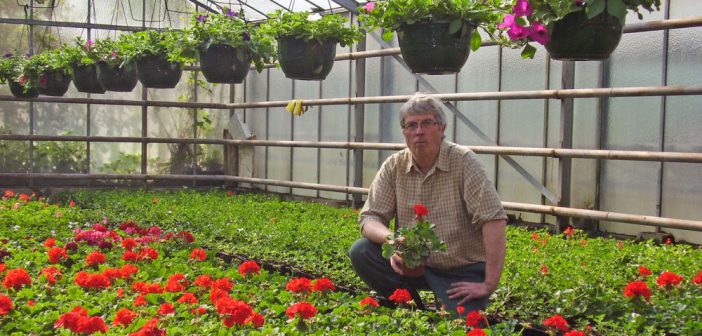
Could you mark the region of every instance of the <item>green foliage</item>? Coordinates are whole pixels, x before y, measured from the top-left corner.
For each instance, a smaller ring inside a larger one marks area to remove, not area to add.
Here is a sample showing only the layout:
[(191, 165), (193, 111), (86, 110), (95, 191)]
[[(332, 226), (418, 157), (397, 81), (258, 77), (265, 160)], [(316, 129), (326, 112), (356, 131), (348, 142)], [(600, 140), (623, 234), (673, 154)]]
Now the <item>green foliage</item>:
[(318, 14), (312, 14), (308, 12), (290, 12), (279, 10), (270, 15), (270, 18), (262, 25), (261, 29), (267, 33), (278, 38), (283, 37), (292, 37), (303, 40), (330, 40), (338, 42), (342, 47), (353, 44), (361, 39), (363, 35), (356, 26), (348, 26), (348, 20), (342, 16), (337, 14), (329, 14), (321, 16)]
[(136, 174), (140, 172), (141, 155), (137, 153), (136, 154), (120, 152), (118, 158), (110, 162), (104, 164), (100, 166), (99, 171), (104, 173), (119, 174)]
[(447, 250), (445, 242), (441, 241), (434, 229), (435, 225), (420, 217), (415, 225), (411, 227), (401, 227), (395, 233), (391, 234), (387, 237), (387, 241), (382, 247), (382, 254), (385, 258), (389, 258), (396, 253), (402, 257), (404, 265), (411, 269), (415, 268), (423, 263), (430, 256), (431, 252)]
[(212, 45), (222, 44), (230, 46), (237, 49), (237, 52), (242, 53), (239, 57), (241, 59), (246, 59), (245, 54), (250, 55), (255, 66), (258, 72), (262, 71), (265, 63), (274, 62), (276, 55), (273, 41), (271, 37), (261, 32), (258, 27), (246, 22), (242, 12), (235, 13), (227, 9), (226, 14), (212, 14), (204, 15), (194, 14), (192, 18), (191, 25), (189, 31), (199, 50), (206, 50)]
[[(87, 146), (84, 142), (65, 141), (67, 142), (51, 141), (44, 142), (36, 142), (34, 149), (34, 159), (35, 157), (34, 167), (35, 171), (42, 172), (79, 173), (86, 173), (89, 168), (89, 163), (87, 159)], [(64, 133), (61, 135), (70, 135), (70, 133)]]
[(9, 80), (15, 80), (20, 75), (23, 62), (27, 61), (25, 56), (17, 55), (10, 53), (6, 53), (0, 60), (0, 84), (5, 84)]
[(42, 68), (41, 64), (36, 56), (19, 55), (8, 53), (0, 61), (0, 83), (11, 81), (18, 83), (27, 90), (38, 86), (38, 78)]
[[(8, 173), (13, 172), (28, 172), (29, 150), (29, 146), (27, 142), (17, 141), (0, 141), (0, 172), (4, 172)], [(4, 125), (0, 125), (0, 134), (13, 134), (10, 128)]]
[(429, 21), (450, 21), (454, 32), (469, 26), (479, 27), (492, 36), (497, 24), (502, 21), (503, 15), (507, 8), (503, 0), (383, 0), (360, 8), (359, 20), (364, 28), (370, 31), (380, 28), (384, 29), (383, 38), (388, 41), (392, 39), (392, 32), (405, 25)]
[(627, 10), (637, 13), (638, 17), (642, 19), (641, 9), (645, 9), (649, 12), (660, 10), (661, 0), (584, 0), (583, 5), (578, 4), (574, 1), (548, 0), (530, 0), (529, 2), (534, 9), (534, 14), (529, 16), (530, 20), (536, 20), (544, 24), (548, 24), (561, 19), (571, 13), (584, 10), (590, 19), (606, 11), (610, 15), (617, 17), (623, 25), (624, 23)]
[(70, 64), (75, 65), (90, 65), (94, 64), (98, 60), (98, 56), (96, 54), (95, 43), (91, 40), (86, 41), (79, 37), (75, 38), (73, 46), (66, 45), (63, 47)]
[(123, 66), (125, 62), (125, 58), (123, 49), (124, 45), (119, 42), (124, 42), (124, 38), (119, 37), (119, 41), (108, 37), (96, 40), (94, 46), (93, 53), (89, 53), (89, 57), (93, 58), (95, 62), (105, 62), (111, 67)]
[(163, 56), (170, 62), (178, 63), (183, 65), (195, 62), (196, 52), (195, 42), (191, 40), (191, 35), (183, 31), (167, 30), (163, 31), (151, 30), (142, 31), (120, 35), (119, 41), (119, 47), (126, 62), (143, 58), (149, 56)]

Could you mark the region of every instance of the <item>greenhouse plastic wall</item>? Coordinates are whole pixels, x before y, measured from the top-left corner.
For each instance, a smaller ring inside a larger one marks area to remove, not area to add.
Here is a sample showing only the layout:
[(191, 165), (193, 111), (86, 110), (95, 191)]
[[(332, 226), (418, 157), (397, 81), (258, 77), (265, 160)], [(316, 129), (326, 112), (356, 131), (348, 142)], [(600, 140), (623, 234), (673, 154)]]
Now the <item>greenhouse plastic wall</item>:
[[(235, 109), (157, 107), (0, 101), (0, 133), (51, 135), (83, 135), (219, 139), (234, 112), (238, 114), (258, 140), (329, 141), (352, 142), (356, 136), (353, 105), (311, 106), (302, 117), (294, 117), (281, 107)], [(572, 159), (570, 207), (693, 220), (702, 218), (702, 165), (697, 163), (583, 159)], [(700, 153), (702, 141), (700, 133), (702, 96), (574, 98), (572, 148), (686, 152)], [(686, 85), (699, 85), (702, 71), (699, 66), (702, 49), (702, 27), (627, 33), (615, 53), (606, 62), (575, 62), (574, 88)], [(552, 99), (458, 101), (454, 103), (462, 118), (446, 110), (449, 121), (446, 138), (464, 145), (560, 148), (561, 101)], [(186, 71), (176, 89), (143, 91), (140, 85), (130, 93), (107, 93), (99, 98), (211, 103), (283, 101), (294, 99), (343, 98), (356, 96), (355, 61), (340, 60), (324, 82), (287, 80), (279, 68), (268, 68), (259, 74), (252, 70), (243, 85), (194, 85), (199, 78), (196, 72)], [(75, 142), (76, 148), (86, 153), (77, 159), (88, 161), (85, 173), (222, 174), (224, 144), (205, 145), (126, 142)], [(486, 46), (471, 54), (460, 74), (423, 77), (440, 93), (486, 92), (561, 89), (562, 62), (550, 60), (542, 47), (533, 60), (522, 60), (518, 51)], [(354, 185), (354, 158), (350, 149), (255, 146), (254, 178), (350, 186)], [(92, 23), (130, 27), (186, 27), (193, 9), (186, 1), (171, 1), (169, 11), (152, 1), (100, 1), (101, 10), (93, 10)], [(358, 96), (394, 96), (429, 90), (391, 56), (365, 59), (365, 90)], [(504, 201), (554, 205), (504, 158), (493, 154), (479, 154)], [(397, 114), (402, 103), (365, 104), (363, 137), (365, 142), (403, 143)], [(8, 152), (21, 153), (15, 161), (3, 156), (0, 172), (29, 172), (29, 152), (34, 150), (35, 172), (65, 172), (52, 161), (42, 167), (41, 150), (49, 141), (34, 141), (36, 148), (29, 148), (29, 141), (13, 141)], [(512, 159), (548, 190), (559, 193), (559, 158), (511, 155)], [(670, 0), (660, 12), (644, 14), (643, 21), (630, 14), (627, 23), (702, 16), (702, 4), (694, 0)], [(50, 21), (85, 22), (88, 1), (61, 2), (61, 10), (36, 9), (34, 19)], [(346, 193), (282, 186), (241, 184), (272, 192), (349, 201), (352, 197)], [(45, 43), (47, 34), (56, 36), (58, 42), (70, 42), (74, 36), (87, 37), (87, 28), (32, 27), (34, 45)], [(362, 187), (368, 187), (383, 160), (395, 150), (363, 150)], [(0, 23), (0, 30), (8, 37), (8, 49), (28, 49), (29, 29), (22, 25)], [(652, 226), (603, 221), (596, 222), (598, 230), (629, 234), (657, 230)], [(513, 215), (527, 222), (557, 223), (557, 217), (530, 212), (510, 211)], [(680, 239), (702, 243), (702, 233), (665, 228)], [(21, 7), (7, 6), (0, 10), (0, 18), (25, 18)], [(121, 29), (91, 29), (91, 37), (115, 37)], [(366, 50), (380, 50), (380, 42), (368, 36)], [(88, 97), (71, 87), (66, 97)], [(337, 46), (337, 54), (355, 52), (355, 48)], [(480, 136), (461, 120), (466, 118), (480, 129)], [(575, 224), (584, 225), (591, 221), (573, 218)], [(5, 85), (0, 95), (10, 95)], [(149, 5), (131, 8), (136, 2)]]

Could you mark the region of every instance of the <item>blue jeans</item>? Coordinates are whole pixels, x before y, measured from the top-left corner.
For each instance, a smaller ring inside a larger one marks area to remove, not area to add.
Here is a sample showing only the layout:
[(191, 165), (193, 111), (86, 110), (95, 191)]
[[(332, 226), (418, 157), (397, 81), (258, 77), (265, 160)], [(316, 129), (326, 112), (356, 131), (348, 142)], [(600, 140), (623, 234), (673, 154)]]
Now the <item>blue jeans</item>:
[[(361, 238), (354, 243), (348, 252), (353, 268), (360, 278), (381, 296), (387, 298), (398, 288), (408, 289), (420, 308), (422, 304), (417, 293), (417, 289), (430, 289), (435, 294), (437, 309), (443, 306), (446, 311), (456, 314), (456, 307), (459, 300), (449, 299), (446, 291), (450, 288), (452, 283), (460, 281), (473, 282), (483, 282), (485, 277), (485, 263), (481, 262), (446, 270), (427, 267), (421, 277), (413, 278), (400, 275), (391, 268), (389, 260), (383, 257), (381, 253), (381, 245), (372, 242), (365, 238)], [(475, 310), (486, 310), (488, 303), (488, 298), (472, 300), (464, 304), (465, 313)]]

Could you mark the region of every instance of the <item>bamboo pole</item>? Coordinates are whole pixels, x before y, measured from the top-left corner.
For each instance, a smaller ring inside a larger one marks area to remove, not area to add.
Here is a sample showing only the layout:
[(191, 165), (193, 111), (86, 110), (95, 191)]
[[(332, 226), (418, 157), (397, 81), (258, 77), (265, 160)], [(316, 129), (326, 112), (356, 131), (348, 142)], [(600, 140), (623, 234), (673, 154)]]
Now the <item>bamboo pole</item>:
[[(367, 194), (369, 189), (344, 186), (265, 179), (222, 175), (170, 175), (148, 174), (137, 175), (121, 174), (73, 174), (51, 173), (0, 173), (0, 177), (7, 178), (19, 178), (77, 180), (91, 179), (96, 180), (188, 180), (234, 182), (269, 185), (340, 192), (356, 194)], [(687, 230), (702, 231), (702, 221), (689, 220), (631, 214), (593, 210), (510, 202), (502, 202), (504, 209), (562, 216), (585, 218), (611, 221)]]
[[(401, 150), (405, 148), (405, 144), (397, 143), (371, 143), (318, 141), (258, 140), (210, 139), (180, 138), (144, 137), (78, 136), (36, 135), (0, 134), (0, 140), (25, 141), (75, 141), (137, 143), (173, 143), (196, 144), (271, 146), (276, 147), (313, 148), (358, 149), (387, 150)], [(565, 158), (601, 159), (641, 161), (668, 162), (702, 163), (702, 153), (674, 152), (660, 152), (638, 151), (581, 149), (548, 148), (491, 146), (464, 146), (479, 154), (512, 155)]]
[[(687, 86), (683, 85), (676, 85), (672, 86), (634, 87), (604, 88), (547, 90), (484, 92), (433, 94), (436, 98), (446, 101), (469, 101), (541, 99), (587, 98), (610, 97), (672, 96), (702, 95), (702, 85)], [(83, 98), (69, 98), (41, 96), (37, 98), (19, 98), (9, 95), (0, 95), (0, 101), (22, 101), (58, 103), (109, 105), (173, 107), (188, 108), (233, 109), (283, 107), (287, 105), (289, 101), (276, 101), (237, 103), (208, 103), (157, 101), (129, 100)], [(303, 106), (392, 103), (400, 103), (409, 99), (410, 95), (389, 96), (355, 97), (314, 99), (303, 100)]]

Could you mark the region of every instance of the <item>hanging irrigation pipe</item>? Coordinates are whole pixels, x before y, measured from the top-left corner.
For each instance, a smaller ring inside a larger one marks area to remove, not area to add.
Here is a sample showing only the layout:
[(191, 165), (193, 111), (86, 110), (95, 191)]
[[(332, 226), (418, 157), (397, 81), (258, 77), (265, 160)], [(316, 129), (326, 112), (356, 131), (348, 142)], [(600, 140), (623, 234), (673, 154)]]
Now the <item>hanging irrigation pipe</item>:
[[(514, 100), (531, 99), (551, 99), (617, 97), (669, 96), (702, 95), (702, 85), (675, 85), (673, 86), (632, 87), (602, 88), (569, 89), (487, 92), (432, 94), (432, 96), (444, 101)], [(0, 95), (0, 101), (25, 101), (55, 103), (84, 104), (134, 106), (149, 107), (147, 106), (160, 107), (201, 108), (224, 109), (264, 108), (288, 106), (289, 100), (277, 101), (232, 103), (211, 103), (133, 100), (104, 99), (88, 98), (70, 98), (41, 96), (37, 98), (19, 98), (9, 95)], [(409, 99), (411, 95), (397, 95), (393, 96), (352, 97), (334, 98), (310, 99), (303, 100), (303, 106), (365, 104), (394, 103), (402, 103)]]
[[(20, 179), (24, 178), (41, 179), (84, 180), (88, 179), (95, 180), (187, 180), (244, 183), (329, 191), (356, 194), (367, 194), (369, 189), (363, 188), (313, 183), (298, 182), (224, 175), (169, 175), (149, 174), (139, 175), (117, 174), (73, 174), (51, 173), (0, 173), (0, 177)], [(647, 225), (675, 229), (702, 231), (702, 221), (689, 220), (650, 216), (603, 211), (521, 203), (511, 202), (501, 202), (506, 210), (522, 211), (546, 214), (557, 216), (564, 216)]]
[[(394, 143), (341, 142), (319, 141), (256, 140), (208, 139), (182, 138), (146, 137), (79, 136), (0, 134), (0, 140), (23, 141), (64, 141), (81, 142), (85, 141), (94, 142), (139, 143), (165, 143), (252, 146), (262, 146), (304, 148), (324, 148), (353, 150), (357, 149), (380, 150), (403, 150), (406, 144)], [(668, 162), (702, 163), (702, 153), (611, 150), (549, 148), (519, 147), (489, 146), (472, 146), (468, 145), (467, 148), (478, 154), (535, 156), (542, 157), (620, 160)]]

